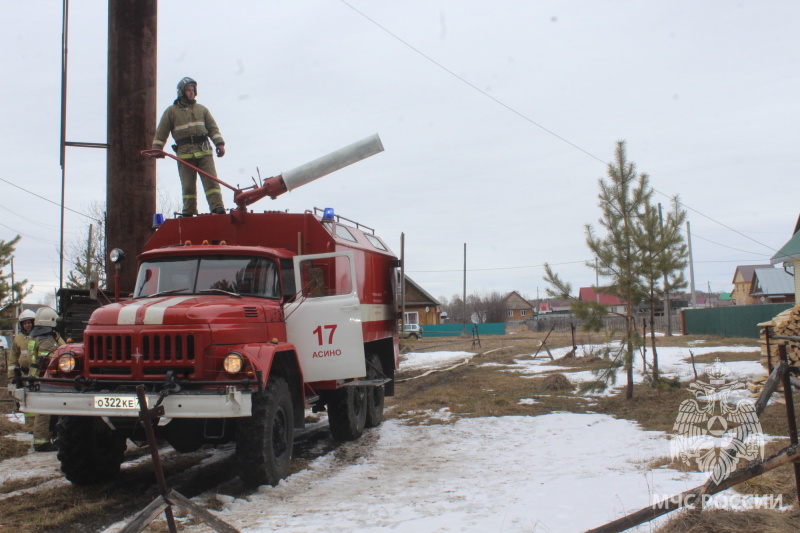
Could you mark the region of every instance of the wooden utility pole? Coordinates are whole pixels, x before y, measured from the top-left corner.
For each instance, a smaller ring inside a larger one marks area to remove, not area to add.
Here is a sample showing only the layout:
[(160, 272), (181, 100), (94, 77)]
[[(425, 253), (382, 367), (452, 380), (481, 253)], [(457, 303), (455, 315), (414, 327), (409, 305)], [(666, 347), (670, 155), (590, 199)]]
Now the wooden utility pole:
[[(156, 208), (156, 184), (155, 159), (141, 156), (139, 151), (150, 148), (155, 133), (157, 64), (157, 0), (109, 0), (108, 58), (107, 169), (107, 217), (106, 236), (108, 250), (121, 247), (130, 259), (121, 269), (121, 293), (126, 294), (132, 292), (135, 283), (136, 269), (133, 259), (143, 248), (151, 233), (152, 218)], [(115, 272), (113, 264), (106, 258), (106, 280), (113, 280)]]

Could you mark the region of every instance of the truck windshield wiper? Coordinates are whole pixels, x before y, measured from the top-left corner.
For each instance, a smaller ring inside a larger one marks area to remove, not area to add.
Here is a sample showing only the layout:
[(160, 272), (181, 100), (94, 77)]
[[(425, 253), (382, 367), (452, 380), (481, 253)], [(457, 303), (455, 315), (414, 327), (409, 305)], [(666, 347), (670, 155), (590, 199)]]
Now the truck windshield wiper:
[(197, 292), (204, 293), (210, 293), (208, 292), (216, 293), (220, 293), (228, 295), (239, 298), (242, 298), (241, 294), (224, 290), (223, 289), (213, 288), (209, 288), (207, 289), (203, 289)]
[(150, 298), (162, 296), (175, 293), (190, 290), (187, 288), (181, 288), (179, 289), (174, 289), (161, 291), (153, 294), (144, 296), (145, 297)]

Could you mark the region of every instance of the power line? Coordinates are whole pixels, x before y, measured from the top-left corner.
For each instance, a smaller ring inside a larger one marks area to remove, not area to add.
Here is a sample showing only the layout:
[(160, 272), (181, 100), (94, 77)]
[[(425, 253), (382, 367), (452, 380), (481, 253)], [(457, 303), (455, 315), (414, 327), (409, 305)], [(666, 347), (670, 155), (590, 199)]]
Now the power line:
[(719, 243), (703, 237), (695, 233), (691, 233), (693, 237), (719, 246), (737, 251), (750, 254), (763, 256), (767, 254), (757, 252), (753, 252), (737, 248)]
[[(416, 53), (474, 90), (526, 121), (534, 125), (549, 134), (601, 163), (607, 166), (607, 162), (537, 122), (514, 108), (493, 96), (457, 74), (412, 45), (346, 1), (339, 1)], [(760, 242), (729, 226), (693, 208), (682, 202), (678, 201), (681, 206), (733, 232), (773, 251), (778, 251), (770, 246)], [(664, 193), (651, 186), (652, 190), (668, 198), (674, 197)]]
[[(57, 202), (51, 200), (13, 183), (5, 179), (0, 178), (0, 180), (38, 198), (57, 206), (60, 208), (61, 204)], [(75, 210), (65, 206), (64, 205), (64, 209), (93, 220), (100, 222), (102, 221), (84, 213)]]

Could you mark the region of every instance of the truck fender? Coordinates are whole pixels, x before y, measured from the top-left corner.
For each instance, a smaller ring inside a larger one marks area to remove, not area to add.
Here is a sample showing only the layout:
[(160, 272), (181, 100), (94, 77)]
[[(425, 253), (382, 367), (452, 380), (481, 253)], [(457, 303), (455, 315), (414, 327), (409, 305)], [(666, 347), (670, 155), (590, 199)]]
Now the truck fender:
[(266, 387), (269, 377), (274, 373), (284, 378), (289, 386), (295, 408), (295, 427), (302, 427), (305, 407), (304, 381), (302, 371), (295, 347), (289, 343), (267, 343), (269, 344), (249, 345), (242, 347), (242, 353), (249, 361), (255, 371), (261, 371), (262, 387)]

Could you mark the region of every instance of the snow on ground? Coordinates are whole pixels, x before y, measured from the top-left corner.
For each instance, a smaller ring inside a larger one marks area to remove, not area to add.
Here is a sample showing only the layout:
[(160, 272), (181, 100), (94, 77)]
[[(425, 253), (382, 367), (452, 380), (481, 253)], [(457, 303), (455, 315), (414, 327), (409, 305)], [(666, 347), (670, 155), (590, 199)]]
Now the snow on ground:
[(557, 413), (543, 416), (463, 419), (451, 425), (407, 426), (393, 419), (365, 434), (359, 442), (349, 443), (310, 464), (308, 469), (292, 476), (277, 487), (264, 487), (246, 500), (234, 500), (219, 516), (243, 531), (258, 532), (281, 530), (296, 532), (374, 532), (388, 530), (413, 533), (441, 531), (510, 532), (560, 532), (583, 531), (650, 503), (650, 493), (676, 493), (700, 484), (706, 476), (663, 469), (647, 470), (649, 459), (669, 453), (662, 433), (641, 431), (634, 423), (598, 414)]
[[(668, 434), (641, 430), (636, 423), (599, 414), (554, 413), (541, 416), (461, 419), (452, 424), (417, 426), (391, 420), (368, 432), (359, 441), (346, 444), (311, 463), (307, 469), (289, 477), (277, 487), (263, 487), (250, 497), (227, 502), (219, 516), (246, 533), (285, 530), (296, 532), (374, 532), (388, 530), (399, 532), (528, 532), (547, 533), (584, 531), (654, 503), (653, 499), (678, 493), (703, 483), (708, 475), (648, 467), (652, 460), (670, 455)], [(406, 353), (400, 369), (421, 372), (447, 367), (476, 355), (468, 352)], [(681, 360), (689, 355), (687, 349), (658, 348), (662, 369), (684, 377), (692, 375), (691, 365)], [(528, 360), (520, 359), (512, 370), (530, 374), (556, 370), (569, 371), (546, 359)], [(762, 369), (755, 363), (726, 363), (733, 375), (757, 375)], [(714, 351), (758, 351), (753, 347), (692, 348), (695, 356)], [(725, 492), (710, 505), (725, 506)], [(653, 530), (652, 522), (634, 530), (642, 532)], [(555, 358), (566, 354), (568, 348), (552, 351)], [(523, 399), (520, 404), (532, 404), (537, 400)], [(190, 530), (209, 531), (204, 525)], [(431, 413), (437, 419), (448, 413)]]
[[(691, 364), (689, 349), (696, 357), (710, 353), (724, 352), (759, 353), (759, 348), (750, 346), (705, 347), (695, 346), (691, 348), (681, 347), (658, 347), (659, 370), (662, 376), (669, 377), (678, 376), (682, 381), (694, 378), (694, 371)], [(577, 370), (573, 367), (561, 367), (540, 352), (535, 359), (517, 358), (514, 365), (507, 366), (508, 371), (518, 372), (528, 377), (555, 372), (563, 372), (572, 383), (576, 384), (599, 379), (593, 372)], [(759, 361), (733, 361), (724, 364), (730, 372), (731, 379), (749, 380), (765, 372)], [(599, 354), (604, 345), (585, 345), (577, 347), (576, 356), (581, 357)], [(641, 352), (637, 351), (635, 358), (634, 382), (639, 384), (643, 381)], [(607, 390), (605, 394), (616, 394), (626, 383), (625, 371), (621, 369), (617, 374), (616, 385)], [(557, 360), (571, 351), (571, 347), (551, 349), (552, 356)], [(704, 363), (696, 363), (697, 374), (702, 374), (708, 364)], [(648, 348), (647, 357), (649, 363), (652, 359), (652, 349)], [(619, 343), (612, 343), (612, 349), (619, 349)], [(486, 363), (490, 366), (497, 367), (497, 363)]]
[[(653, 497), (678, 493), (703, 483), (708, 475), (699, 473), (683, 473), (667, 468), (649, 468), (651, 460), (671, 455), (667, 433), (640, 430), (636, 423), (599, 414), (554, 413), (541, 416), (461, 419), (451, 424), (416, 426), (392, 419), (365, 433), (358, 441), (341, 445), (274, 487), (263, 487), (243, 500), (217, 495), (224, 505), (218, 516), (246, 533), (282, 530), (297, 532), (373, 532), (389, 530), (399, 532), (508, 532), (565, 533), (585, 531), (653, 503)], [(407, 353), (400, 369), (422, 373), (433, 368), (445, 368), (476, 356), (471, 352)], [(54, 453), (34, 454), (0, 463), (2, 478), (16, 470), (50, 477), (59, 471)], [(572, 379), (594, 379), (589, 372), (570, 372), (547, 359), (530, 360), (521, 356), (509, 370), (532, 376), (547, 371), (563, 371)], [(693, 375), (686, 348), (658, 348), (661, 369), (685, 377)], [(726, 363), (733, 376), (757, 375), (762, 369), (755, 363)], [(697, 347), (692, 347), (695, 356), (714, 351), (757, 352), (755, 347)], [(208, 532), (207, 525), (192, 525), (187, 531)], [(432, 417), (447, 420), (449, 412), (430, 413)], [(654, 529), (652, 522), (635, 530), (643, 533)], [(568, 348), (551, 351), (556, 358), (564, 355)], [(519, 404), (534, 404), (534, 399), (522, 399)], [(122, 524), (115, 524), (107, 532), (118, 531)]]
[(443, 368), (468, 360), (469, 360), (477, 354), (471, 352), (457, 351), (452, 352), (448, 351), (421, 353), (411, 353), (403, 354), (400, 369), (402, 371), (425, 370)]

